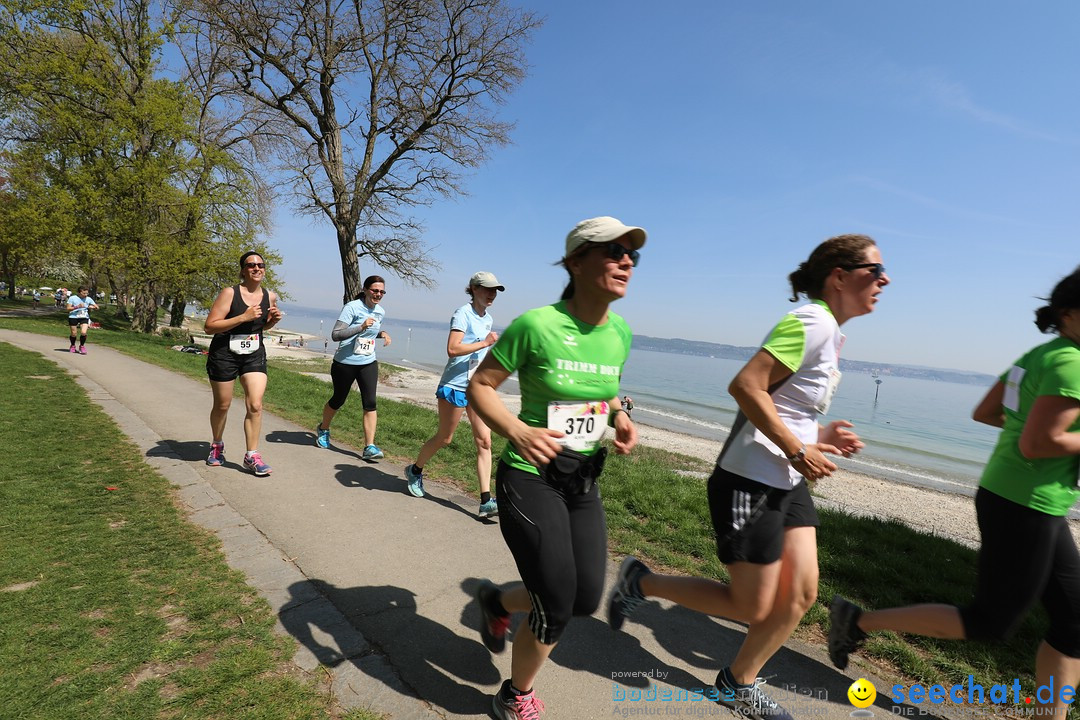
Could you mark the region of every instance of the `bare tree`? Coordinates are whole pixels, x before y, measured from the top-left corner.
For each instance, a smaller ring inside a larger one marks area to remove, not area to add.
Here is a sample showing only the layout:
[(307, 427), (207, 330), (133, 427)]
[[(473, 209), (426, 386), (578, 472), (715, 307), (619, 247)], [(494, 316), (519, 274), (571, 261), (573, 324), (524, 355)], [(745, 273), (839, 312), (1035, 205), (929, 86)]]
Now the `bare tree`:
[(503, 0), (177, 0), (204, 50), (225, 57), (234, 95), (251, 100), (265, 115), (261, 131), (278, 135), (278, 167), (301, 199), (301, 211), (326, 216), (335, 227), (347, 302), (356, 296), (361, 286), (359, 257), (365, 257), (412, 283), (429, 286), (435, 263), (421, 239), (422, 227), (407, 214), (410, 209), (461, 192), (461, 173), (484, 162), (490, 149), (507, 144), (512, 124), (497, 119), (495, 109), (525, 76), (524, 46), (542, 21), (535, 15), (508, 7)]

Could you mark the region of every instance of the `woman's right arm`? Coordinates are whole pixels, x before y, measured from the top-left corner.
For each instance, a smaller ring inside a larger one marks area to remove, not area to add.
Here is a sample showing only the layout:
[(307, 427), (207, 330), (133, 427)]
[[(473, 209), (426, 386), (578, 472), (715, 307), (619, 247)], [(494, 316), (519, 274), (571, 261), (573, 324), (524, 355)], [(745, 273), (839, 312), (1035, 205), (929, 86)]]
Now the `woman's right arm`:
[(447, 346), (447, 355), (451, 358), (468, 355), (488, 347), (494, 345), (498, 338), (498, 334), (493, 332), (489, 332), (484, 340), (471, 343), (463, 343), (464, 331), (455, 329), (452, 329), (448, 335)]
[(562, 432), (539, 427), (530, 427), (510, 412), (497, 394), (497, 389), (512, 373), (489, 353), (481, 363), (467, 386), (466, 394), (469, 403), (492, 430), (511, 441), (521, 457), (531, 464), (538, 467), (545, 465), (558, 454), (562, 446), (553, 439), (564, 436)]
[(214, 301), (204, 324), (204, 330), (210, 334), (219, 334), (232, 329), (243, 323), (254, 319), (258, 315), (254, 315), (251, 306), (244, 314), (231, 318), (226, 318), (232, 302), (234, 291), (233, 287), (227, 287), (221, 291)]
[(972, 419), (978, 422), (1000, 428), (1004, 425), (1004, 416), (1003, 405), (1005, 385), (1000, 379), (990, 389), (975, 408), (972, 414)]
[[(760, 349), (733, 379), (729, 387), (729, 392), (747, 419), (782, 451), (788, 457), (795, 455), (803, 446), (803, 442), (782, 422), (768, 389), (781, 382), (791, 375), (791, 371), (766, 350)], [(806, 444), (804, 459), (792, 463), (797, 472), (811, 481), (831, 474), (838, 467), (824, 456), (823, 452), (840, 454), (837, 448), (825, 443)]]

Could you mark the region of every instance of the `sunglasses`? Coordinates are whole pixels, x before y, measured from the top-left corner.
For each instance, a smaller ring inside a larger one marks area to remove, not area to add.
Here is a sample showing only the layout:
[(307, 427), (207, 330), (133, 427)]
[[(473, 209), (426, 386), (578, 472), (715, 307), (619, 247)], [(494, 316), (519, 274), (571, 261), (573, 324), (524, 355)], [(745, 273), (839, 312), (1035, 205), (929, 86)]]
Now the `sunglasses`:
[(861, 264), (840, 266), (843, 270), (848, 271), (865, 268), (870, 270), (871, 273), (875, 279), (880, 279), (885, 274), (886, 270), (882, 263), (865, 263)]
[(387, 291), (378, 289), (374, 289), (368, 288), (370, 289), (365, 290), (365, 292), (373, 294), (377, 294), (381, 296), (385, 295)]
[(617, 262), (621, 261), (624, 256), (629, 255), (632, 265), (636, 268), (641, 254), (636, 250), (629, 249), (617, 242), (613, 241), (603, 243), (590, 243), (588, 250), (597, 249), (603, 249), (607, 258)]
[(257, 268), (261, 269), (265, 269), (266, 265), (265, 263), (247, 262), (244, 267), (248, 269), (253, 269)]

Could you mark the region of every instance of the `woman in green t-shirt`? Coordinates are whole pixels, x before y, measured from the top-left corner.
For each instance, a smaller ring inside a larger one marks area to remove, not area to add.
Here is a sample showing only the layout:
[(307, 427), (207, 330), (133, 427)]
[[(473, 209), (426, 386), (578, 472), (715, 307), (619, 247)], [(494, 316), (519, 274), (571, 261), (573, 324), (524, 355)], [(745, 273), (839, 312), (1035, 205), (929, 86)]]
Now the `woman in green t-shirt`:
[[(982, 476), (975, 501), (982, 543), (978, 554), (978, 574), (973, 601), (964, 608), (943, 604), (925, 604), (867, 612), (839, 596), (832, 600), (829, 654), (836, 667), (846, 668), (849, 653), (858, 648), (869, 631), (888, 630), (949, 639), (1000, 640), (1010, 636), (1036, 601), (1042, 601), (1050, 619), (1050, 626), (1036, 656), (1036, 683), (1051, 688), (1048, 701), (1044, 692), (1034, 694), (1039, 703), (1050, 708), (1046, 713), (1064, 716), (1073, 694), (1062, 687), (1075, 688), (1080, 681), (1080, 556), (1065, 517), (1080, 491), (1080, 267), (1056, 285), (1047, 304), (1036, 311), (1036, 326), (1043, 332), (1056, 332), (1058, 337), (1029, 351), (1014, 364), (988, 392), (973, 413), (974, 420), (1003, 429)], [(1002, 582), (1002, 569), (1007, 570), (1007, 581)]]
[[(515, 635), (511, 674), (493, 700), (494, 714), (503, 720), (535, 718), (544, 707), (533, 691), (533, 682), (572, 616), (591, 615), (601, 600), (607, 559), (605, 517), (596, 482), (607, 450), (599, 444), (608, 425), (615, 427), (614, 450), (620, 454), (628, 454), (637, 442), (636, 428), (619, 405), (619, 382), (630, 347), (631, 333), (625, 321), (608, 307), (625, 294), (647, 233), (606, 216), (582, 221), (568, 234), (562, 263), (571, 277), (559, 303), (528, 311), (512, 322), (479, 366), (467, 388), (468, 402), (494, 431), (510, 440), (496, 473), (500, 528), (523, 580), (501, 590), (487, 580), (476, 591), (482, 614), (481, 636), (491, 652), (502, 652), (511, 612), (530, 612)], [(496, 389), (516, 370), (521, 392), (521, 412), (516, 418), (499, 399)]]

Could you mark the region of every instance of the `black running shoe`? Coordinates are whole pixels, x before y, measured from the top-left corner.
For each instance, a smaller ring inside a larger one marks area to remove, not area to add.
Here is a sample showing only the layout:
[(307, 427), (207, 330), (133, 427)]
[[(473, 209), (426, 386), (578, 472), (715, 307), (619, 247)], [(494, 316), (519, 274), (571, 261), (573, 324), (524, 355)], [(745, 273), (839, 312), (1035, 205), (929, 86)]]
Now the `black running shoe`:
[(828, 653), (835, 667), (841, 670), (847, 669), (848, 661), (848, 656), (862, 645), (868, 635), (858, 626), (858, 621), (862, 614), (862, 609), (858, 606), (839, 595), (835, 595), (830, 605), (830, 625), (828, 635)]

